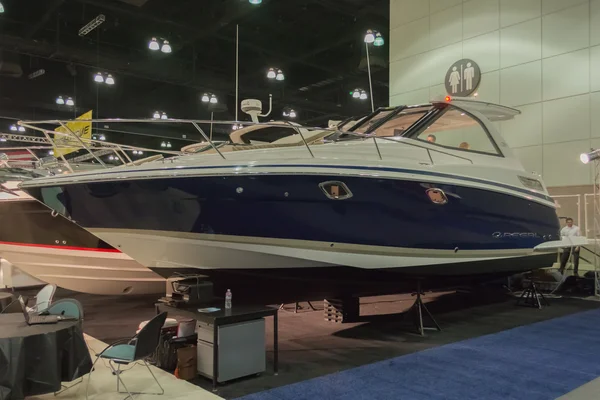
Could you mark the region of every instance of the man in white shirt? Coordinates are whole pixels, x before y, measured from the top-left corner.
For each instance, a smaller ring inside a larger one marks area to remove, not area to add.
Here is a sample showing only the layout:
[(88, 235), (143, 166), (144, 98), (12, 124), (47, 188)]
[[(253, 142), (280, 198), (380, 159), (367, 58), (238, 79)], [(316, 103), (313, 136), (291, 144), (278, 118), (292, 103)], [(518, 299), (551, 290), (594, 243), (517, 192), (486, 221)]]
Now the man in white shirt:
[[(561, 229), (561, 237), (568, 237), (581, 236), (580, 228), (573, 224), (573, 219), (569, 217), (566, 220), (566, 226)], [(566, 265), (568, 261), (571, 254), (571, 248), (563, 248), (563, 252), (561, 256), (561, 260), (560, 271), (562, 275)], [(574, 275), (578, 277), (579, 254), (580, 250), (578, 246), (573, 249), (573, 252)]]

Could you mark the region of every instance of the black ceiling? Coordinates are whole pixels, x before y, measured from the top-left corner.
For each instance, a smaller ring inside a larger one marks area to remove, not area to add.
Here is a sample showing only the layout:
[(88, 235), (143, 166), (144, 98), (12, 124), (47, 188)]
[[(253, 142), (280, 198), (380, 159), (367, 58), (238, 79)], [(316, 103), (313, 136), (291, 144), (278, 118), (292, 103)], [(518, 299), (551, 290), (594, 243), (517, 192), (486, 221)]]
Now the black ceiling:
[[(235, 59), (236, 25), (239, 25), (239, 77), (240, 99), (257, 98), (267, 103), (269, 93), (273, 93), (274, 109), (271, 119), (280, 119), (283, 107), (293, 107), (299, 114), (298, 121), (311, 125), (325, 124), (328, 120), (370, 112), (370, 102), (352, 99), (348, 92), (357, 87), (368, 89), (368, 77), (364, 67), (365, 47), (363, 41), (365, 31), (370, 28), (379, 30), (387, 40), (389, 21), (389, 0), (265, 0), (259, 5), (251, 5), (248, 0), (1, 0), (5, 11), (0, 17), (0, 116), (29, 119), (69, 117), (93, 108), (96, 117), (149, 118), (154, 110), (160, 110), (175, 118), (208, 118), (210, 112), (200, 98), (203, 92), (213, 92), (221, 99), (214, 118), (233, 120), (235, 105)], [(371, 47), (375, 104), (382, 106), (388, 103), (387, 43), (382, 48)], [(171, 54), (150, 51), (147, 44), (153, 36), (168, 39), (174, 49)], [(79, 29), (100, 14), (106, 15), (105, 23), (85, 36), (78, 36)], [(117, 83), (113, 86), (94, 83), (93, 76), (95, 72), (112, 73)], [(266, 80), (266, 72), (270, 66), (282, 68), (287, 78), (282, 82)], [(54, 103), (57, 95), (72, 96), (76, 102), (76, 111)], [(31, 80), (28, 74), (43, 68), (46, 73)], [(239, 119), (249, 119), (243, 113)]]

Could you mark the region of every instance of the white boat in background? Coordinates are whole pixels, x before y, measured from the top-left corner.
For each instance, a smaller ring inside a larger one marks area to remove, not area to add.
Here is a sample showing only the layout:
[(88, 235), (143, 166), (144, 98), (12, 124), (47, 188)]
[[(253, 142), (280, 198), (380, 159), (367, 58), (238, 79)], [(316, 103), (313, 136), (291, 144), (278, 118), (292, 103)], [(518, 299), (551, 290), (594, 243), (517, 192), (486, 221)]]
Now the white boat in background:
[[(419, 278), (426, 278), (429, 285), (442, 287), (454, 282), (482, 281), (553, 265), (555, 254), (533, 251), (538, 244), (559, 239), (559, 224), (554, 205), (540, 177), (525, 171), (492, 122), (511, 119), (520, 111), (484, 102), (448, 99), (427, 104), (381, 109), (340, 132), (277, 124), (264, 124), (235, 131), (233, 141), (219, 144), (210, 141), (195, 121), (156, 121), (192, 125), (207, 138), (207, 143), (182, 149), (191, 154), (143, 164), (29, 180), (20, 185), (26, 192), (164, 277), (193, 272), (210, 276), (218, 292), (227, 288), (272, 294), (273, 300), (284, 300), (272, 291), (276, 288), (297, 299), (399, 290)], [(294, 134), (267, 139), (262, 131), (286, 129)], [(143, 122), (134, 120), (101, 120), (97, 122)], [(255, 136), (256, 140), (244, 140), (244, 130)], [(35, 129), (36, 122), (24, 122), (27, 127)]]
[(14, 288), (14, 289), (35, 287), (44, 285), (48, 282), (43, 282), (20, 270), (4, 259), (0, 259), (0, 289), (5, 288)]
[(80, 292), (105, 295), (129, 295), (165, 293), (165, 279), (150, 270), (70, 221), (59, 215), (17, 188), (21, 180), (31, 178), (33, 174), (25, 170), (10, 168), (0, 168), (0, 258), (5, 259), (19, 269), (40, 280), (67, 289)]

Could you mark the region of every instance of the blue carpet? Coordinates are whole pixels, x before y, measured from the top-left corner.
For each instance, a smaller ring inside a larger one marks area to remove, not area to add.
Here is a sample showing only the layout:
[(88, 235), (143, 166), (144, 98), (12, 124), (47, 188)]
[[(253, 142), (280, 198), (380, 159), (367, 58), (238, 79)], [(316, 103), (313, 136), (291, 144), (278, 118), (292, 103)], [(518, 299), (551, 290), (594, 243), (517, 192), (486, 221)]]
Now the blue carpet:
[(362, 399), (457, 399), (528, 399), (555, 399), (600, 376), (600, 310), (592, 310), (443, 346), (391, 359), (294, 384), (242, 397), (243, 400)]

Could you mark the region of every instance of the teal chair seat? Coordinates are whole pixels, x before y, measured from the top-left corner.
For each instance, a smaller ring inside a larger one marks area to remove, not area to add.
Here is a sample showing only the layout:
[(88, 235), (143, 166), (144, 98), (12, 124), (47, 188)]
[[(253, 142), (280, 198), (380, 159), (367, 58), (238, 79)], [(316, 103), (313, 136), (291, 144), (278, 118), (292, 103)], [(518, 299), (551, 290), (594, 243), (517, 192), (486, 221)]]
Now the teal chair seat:
[[(146, 358), (152, 355), (155, 351), (158, 345), (162, 328), (166, 322), (167, 313), (165, 312), (156, 316), (151, 320), (132, 338), (120, 340), (110, 345), (97, 355), (92, 368), (92, 372), (96, 363), (99, 359), (106, 359), (113, 373), (117, 378), (117, 392), (122, 393), (127, 393), (128, 395), (125, 399), (133, 400), (133, 394), (153, 394), (160, 395), (164, 394), (164, 390), (156, 378), (146, 360)], [(130, 392), (121, 377), (121, 374), (126, 371), (120, 369), (121, 365), (125, 365), (139, 361), (148, 369), (156, 383), (160, 388), (160, 392), (156, 393), (150, 393)], [(89, 387), (92, 374), (90, 370), (88, 377), (88, 384), (86, 388), (86, 400), (87, 400)], [(120, 384), (124, 387), (126, 392), (120, 391)], [(116, 364), (116, 368), (113, 364)]]
[(135, 349), (134, 345), (125, 344), (121, 344), (110, 348), (104, 352), (101, 356), (103, 358), (115, 360), (116, 363), (119, 360), (130, 362), (134, 360)]

